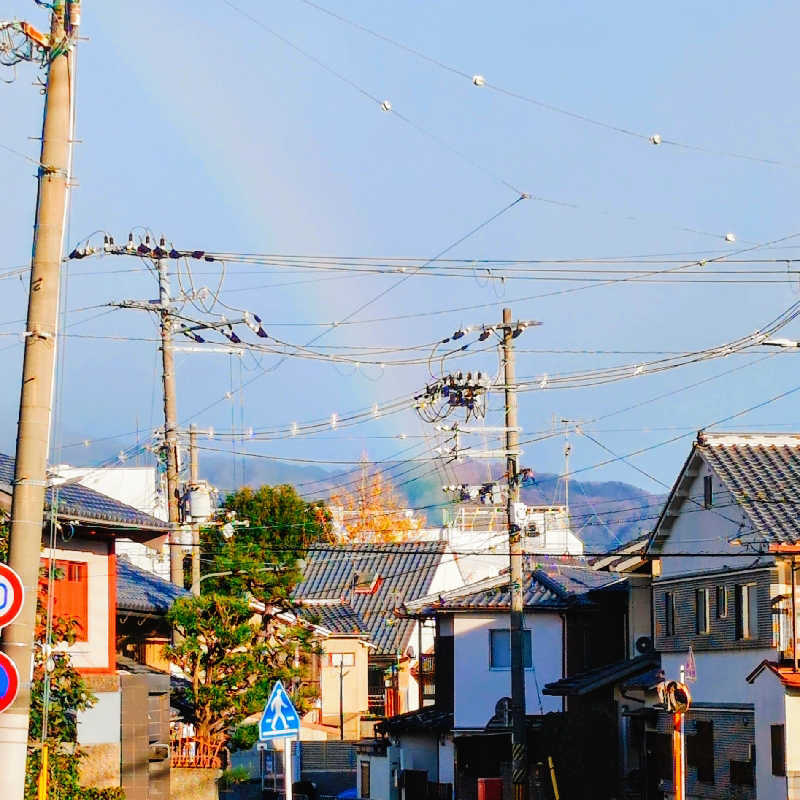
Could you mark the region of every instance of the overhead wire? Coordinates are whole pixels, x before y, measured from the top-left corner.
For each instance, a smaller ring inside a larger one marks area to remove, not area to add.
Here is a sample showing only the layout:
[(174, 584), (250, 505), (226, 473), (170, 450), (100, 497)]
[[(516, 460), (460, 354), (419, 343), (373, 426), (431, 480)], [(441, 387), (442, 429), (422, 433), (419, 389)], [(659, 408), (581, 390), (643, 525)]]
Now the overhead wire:
[(477, 87), (486, 88), (498, 93), (536, 106), (544, 110), (644, 142), (654, 145), (662, 144), (712, 155), (744, 160), (778, 167), (799, 168), (800, 164), (777, 159), (713, 148), (678, 140), (652, 133), (648, 134), (617, 124), (604, 121), (542, 100), (507, 88), (499, 84), (488, 81), (482, 75), (470, 74), (441, 60), (368, 27), (337, 12), (331, 10), (311, 0), (298, 0), (303, 4), (345, 24), (461, 78), (468, 80)]

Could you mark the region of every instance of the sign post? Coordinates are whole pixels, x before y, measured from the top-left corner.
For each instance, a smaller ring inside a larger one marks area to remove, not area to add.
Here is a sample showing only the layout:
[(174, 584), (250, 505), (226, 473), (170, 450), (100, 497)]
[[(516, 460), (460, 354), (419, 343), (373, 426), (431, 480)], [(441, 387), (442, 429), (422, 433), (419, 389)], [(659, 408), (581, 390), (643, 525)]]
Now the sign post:
[[(0, 563), (0, 630), (14, 621), (20, 613), (24, 598), (24, 589), (18, 574), (10, 567), (5, 564)], [(9, 708), (16, 698), (19, 688), (19, 674), (13, 661), (0, 651), (0, 713)]]
[(284, 738), (284, 771), (285, 793), (286, 800), (292, 800), (292, 740), (299, 736), (300, 726), (299, 716), (281, 682), (277, 681), (266, 703), (259, 725), (259, 741), (263, 742), (274, 739)]

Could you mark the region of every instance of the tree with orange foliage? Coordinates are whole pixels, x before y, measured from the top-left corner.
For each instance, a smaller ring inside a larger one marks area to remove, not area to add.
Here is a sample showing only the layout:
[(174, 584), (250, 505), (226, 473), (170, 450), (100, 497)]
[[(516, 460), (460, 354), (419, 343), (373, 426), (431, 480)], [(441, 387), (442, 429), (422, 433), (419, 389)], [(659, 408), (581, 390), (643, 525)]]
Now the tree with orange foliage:
[(377, 470), (370, 472), (365, 453), (362, 458), (360, 479), (352, 490), (341, 489), (332, 493), (328, 502), (334, 522), (334, 534), (340, 542), (395, 542), (413, 538), (413, 534), (425, 527), (425, 515), (417, 515), (407, 509), (390, 482)]

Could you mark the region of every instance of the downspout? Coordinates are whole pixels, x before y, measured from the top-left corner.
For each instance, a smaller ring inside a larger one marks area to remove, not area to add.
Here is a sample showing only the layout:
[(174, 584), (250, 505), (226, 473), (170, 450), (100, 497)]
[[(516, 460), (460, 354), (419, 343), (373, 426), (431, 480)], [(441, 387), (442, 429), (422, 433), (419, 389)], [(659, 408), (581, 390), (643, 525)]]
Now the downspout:
[(791, 602), (792, 624), (792, 632), (793, 672), (798, 673), (797, 635), (797, 619), (796, 590), (796, 557), (793, 555), (791, 559)]
[[(562, 678), (566, 678), (567, 666), (567, 632), (566, 615), (563, 611), (561, 614), (562, 628)], [(562, 695), (561, 701), (563, 713), (567, 710), (566, 696)]]

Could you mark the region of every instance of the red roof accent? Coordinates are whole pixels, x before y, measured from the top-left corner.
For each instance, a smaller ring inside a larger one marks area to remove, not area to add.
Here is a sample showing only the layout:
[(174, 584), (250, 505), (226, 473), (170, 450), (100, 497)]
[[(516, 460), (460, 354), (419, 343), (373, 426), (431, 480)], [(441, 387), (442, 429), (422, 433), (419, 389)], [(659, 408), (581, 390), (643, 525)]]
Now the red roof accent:
[(765, 668), (768, 669), (780, 679), (783, 685), (787, 687), (800, 689), (800, 671), (794, 672), (792, 667), (783, 667), (773, 662), (764, 659), (747, 677), (748, 682), (752, 683)]

